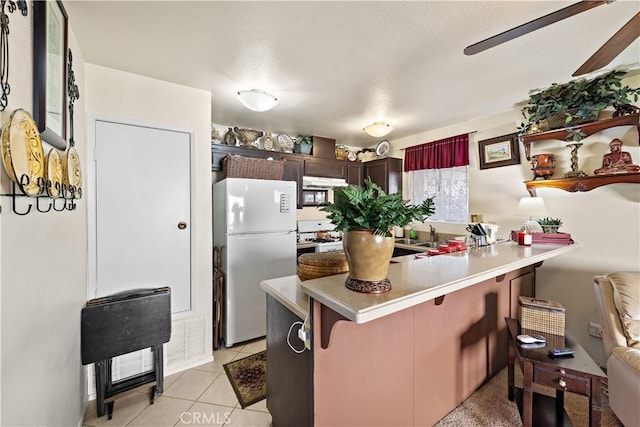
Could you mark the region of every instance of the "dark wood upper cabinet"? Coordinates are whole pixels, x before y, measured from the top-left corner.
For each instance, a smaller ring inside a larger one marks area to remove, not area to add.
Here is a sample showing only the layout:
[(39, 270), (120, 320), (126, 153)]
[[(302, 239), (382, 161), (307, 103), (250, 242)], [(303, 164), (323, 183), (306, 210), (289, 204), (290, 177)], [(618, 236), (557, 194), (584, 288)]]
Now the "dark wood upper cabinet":
[(303, 194), (302, 183), (303, 177), (304, 159), (302, 156), (294, 154), (282, 153), (281, 156), (285, 159), (284, 178), (285, 181), (295, 181), (297, 184), (297, 208), (302, 209), (304, 201)]
[(334, 138), (330, 138), (313, 135), (312, 138), (312, 145), (313, 143), (312, 153), (314, 157), (322, 158), (332, 160), (330, 159), (335, 159), (335, 149), (336, 141)]
[(347, 173), (346, 180), (348, 184), (353, 185), (363, 185), (364, 177), (364, 163), (360, 162), (348, 162), (347, 165)]
[(346, 177), (346, 162), (341, 160), (317, 158), (310, 157), (305, 159), (304, 164), (304, 175), (308, 176), (312, 176), (332, 178), (338, 178), (342, 179)]
[(370, 177), (372, 181), (379, 185), (389, 194), (402, 191), (402, 171), (403, 163), (402, 159), (392, 158), (385, 158), (363, 163), (323, 158), (292, 153), (285, 153), (246, 147), (238, 147), (219, 144), (212, 144), (212, 171), (218, 172), (223, 170), (223, 159), (227, 154), (258, 158), (267, 158), (271, 157), (277, 160), (285, 159), (284, 180), (297, 182), (297, 208), (302, 209), (304, 200), (303, 195), (302, 183), (304, 175), (321, 177), (346, 179), (347, 183), (354, 185), (362, 185), (366, 177)]
[(364, 163), (364, 172), (365, 178), (369, 178), (375, 183), (381, 186), (386, 193), (390, 194), (402, 191), (402, 171), (403, 163), (402, 159), (394, 158), (384, 158)]

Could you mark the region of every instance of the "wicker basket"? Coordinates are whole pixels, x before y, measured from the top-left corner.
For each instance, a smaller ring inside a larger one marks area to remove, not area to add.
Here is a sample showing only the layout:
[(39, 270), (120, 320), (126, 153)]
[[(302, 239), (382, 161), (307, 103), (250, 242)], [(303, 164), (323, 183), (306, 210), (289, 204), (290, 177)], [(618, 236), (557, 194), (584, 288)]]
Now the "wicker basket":
[[(590, 114), (585, 117), (575, 116), (579, 109), (571, 109), (566, 112), (557, 113), (548, 117), (540, 123), (544, 131), (545, 130), (550, 130), (562, 128), (569, 126), (573, 126), (585, 123), (593, 122), (598, 119), (599, 111), (597, 110), (589, 110)], [(567, 114), (571, 114), (573, 117), (572, 121), (567, 125), (566, 120)]]
[(552, 301), (519, 296), (518, 301), (521, 317), (521, 328), (560, 336), (564, 336), (565, 332), (565, 309), (559, 302)]
[(304, 281), (332, 275), (345, 273), (349, 271), (349, 267), (345, 254), (340, 252), (328, 252), (324, 253), (309, 253), (303, 254), (298, 257), (298, 261), (297, 274), (301, 281)]
[(227, 178), (246, 178), (255, 179), (278, 180), (282, 180), (284, 175), (285, 160), (272, 160), (239, 156), (237, 155), (227, 155), (224, 159), (223, 169)]

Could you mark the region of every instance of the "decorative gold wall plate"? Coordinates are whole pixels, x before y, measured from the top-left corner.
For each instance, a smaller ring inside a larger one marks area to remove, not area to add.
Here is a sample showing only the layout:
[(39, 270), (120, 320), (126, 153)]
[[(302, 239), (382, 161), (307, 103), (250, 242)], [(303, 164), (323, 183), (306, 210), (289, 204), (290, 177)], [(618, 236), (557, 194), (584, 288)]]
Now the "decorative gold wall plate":
[(65, 152), (62, 159), (63, 171), (63, 180), (69, 192), (72, 186), (75, 188), (74, 198), (79, 198), (82, 184), (82, 179), (80, 162), (78, 154), (76, 150), (72, 145)]
[(50, 183), (50, 185), (47, 190), (48, 195), (53, 198), (61, 197), (63, 181), (63, 171), (62, 160), (59, 152), (54, 147), (48, 152), (46, 166), (47, 164), (47, 178)]
[(24, 193), (29, 196), (36, 196), (41, 190), (38, 180), (43, 181), (45, 177), (45, 169), (43, 147), (36, 123), (28, 112), (19, 108), (13, 112), (11, 116), (7, 131), (8, 135), (8, 144), (5, 144), (5, 132), (3, 129), (3, 163), (10, 159), (13, 176), (8, 169), (5, 162), (5, 168), (13, 181), (19, 184), (23, 175), (26, 175), (29, 179), (28, 184), (20, 186)]
[(5, 170), (12, 181), (16, 182), (15, 173), (13, 167), (11, 163), (10, 140), (10, 134), (11, 122), (15, 113), (18, 110), (14, 110), (11, 114), (7, 122), (2, 129), (1, 137), (2, 160)]

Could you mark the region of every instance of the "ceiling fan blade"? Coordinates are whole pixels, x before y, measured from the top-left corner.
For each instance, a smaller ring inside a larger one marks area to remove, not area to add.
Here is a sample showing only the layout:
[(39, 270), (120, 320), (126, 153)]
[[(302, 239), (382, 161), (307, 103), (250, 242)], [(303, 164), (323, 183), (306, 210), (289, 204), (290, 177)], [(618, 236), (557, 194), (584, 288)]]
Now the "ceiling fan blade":
[(607, 65), (625, 49), (640, 36), (640, 11), (626, 24), (616, 33), (571, 76), (576, 77), (599, 69)]
[(471, 55), (478, 53), (506, 42), (554, 23), (590, 9), (605, 4), (609, 3), (613, 0), (607, 1), (582, 1), (571, 5), (516, 27), (471, 45), (464, 49), (464, 54)]

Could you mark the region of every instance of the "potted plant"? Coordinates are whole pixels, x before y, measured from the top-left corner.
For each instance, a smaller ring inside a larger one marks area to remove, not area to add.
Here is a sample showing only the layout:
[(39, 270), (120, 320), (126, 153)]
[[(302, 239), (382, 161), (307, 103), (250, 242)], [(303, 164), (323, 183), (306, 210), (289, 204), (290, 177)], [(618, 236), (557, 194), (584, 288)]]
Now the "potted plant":
[(366, 293), (380, 293), (389, 291), (391, 287), (387, 274), (395, 243), (391, 230), (393, 226), (404, 227), (415, 221), (422, 221), (435, 212), (433, 198), (427, 198), (422, 204), (414, 205), (402, 199), (402, 193), (386, 194), (382, 188), (367, 178), (363, 187), (357, 186), (337, 187), (334, 191), (334, 202), (327, 204), (319, 209), (329, 213), (328, 218), (337, 230), (343, 231), (343, 244), (349, 267), (349, 275), (345, 283), (348, 289)]
[(537, 221), (541, 226), (543, 230), (543, 233), (557, 233), (559, 228), (562, 224), (562, 220), (559, 218), (555, 218), (548, 217), (544, 218), (537, 219)]
[(638, 100), (640, 93), (640, 88), (632, 88), (622, 85), (622, 79), (627, 72), (622, 70), (615, 70), (588, 80), (583, 78), (570, 81), (562, 84), (554, 83), (549, 87), (541, 90), (536, 90), (530, 95), (526, 105), (522, 108), (522, 113), (526, 121), (518, 128), (521, 134), (535, 133), (540, 131), (566, 127), (597, 120), (599, 112), (608, 107), (613, 107), (618, 111), (628, 109), (629, 104)]
[(295, 140), (295, 152), (302, 154), (311, 154), (312, 146), (312, 136), (298, 136)]

